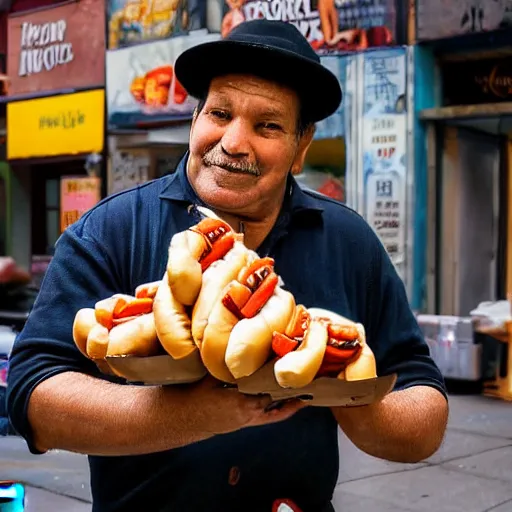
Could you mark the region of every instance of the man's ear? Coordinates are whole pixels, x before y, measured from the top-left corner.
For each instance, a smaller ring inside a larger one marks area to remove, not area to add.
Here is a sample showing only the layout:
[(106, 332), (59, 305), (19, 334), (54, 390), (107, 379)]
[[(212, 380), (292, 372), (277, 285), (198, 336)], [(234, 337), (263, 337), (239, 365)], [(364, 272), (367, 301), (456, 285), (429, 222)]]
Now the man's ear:
[(314, 135), (316, 127), (313, 123), (305, 132), (300, 138), (295, 158), (292, 164), (291, 168), (291, 172), (293, 175), (297, 175), (301, 173), (303, 168), (307, 152), (313, 140)]

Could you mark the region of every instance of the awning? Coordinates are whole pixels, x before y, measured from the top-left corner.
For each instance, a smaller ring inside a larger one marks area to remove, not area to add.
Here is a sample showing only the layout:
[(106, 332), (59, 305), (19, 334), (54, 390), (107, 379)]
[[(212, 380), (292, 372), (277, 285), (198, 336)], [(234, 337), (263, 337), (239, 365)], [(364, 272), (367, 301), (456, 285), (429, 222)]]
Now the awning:
[(188, 122), (163, 129), (151, 130), (142, 132), (124, 131), (120, 130), (110, 131), (109, 135), (116, 137), (116, 145), (118, 149), (122, 149), (165, 146), (174, 145), (188, 145), (191, 123)]

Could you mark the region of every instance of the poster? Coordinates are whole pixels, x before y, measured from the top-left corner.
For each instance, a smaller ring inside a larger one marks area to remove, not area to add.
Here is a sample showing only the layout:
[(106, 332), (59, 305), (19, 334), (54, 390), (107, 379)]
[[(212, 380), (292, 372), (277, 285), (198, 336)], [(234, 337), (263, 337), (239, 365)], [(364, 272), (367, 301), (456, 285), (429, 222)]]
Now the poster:
[[(159, 39), (163, 39), (186, 32), (193, 25), (204, 23), (203, 19), (205, 15), (204, 2), (197, 0), (108, 0), (107, 10), (108, 22), (108, 49), (114, 49), (134, 45), (144, 42)], [(190, 3), (192, 8), (188, 9)]]
[(97, 177), (62, 177), (61, 182), (61, 232), (79, 219), (87, 211), (97, 204), (101, 198), (101, 179)]
[(512, 0), (416, 0), (416, 15), (417, 23), (416, 36), (417, 40), (428, 40), (441, 39), (469, 33), (475, 33), (512, 28)]
[[(216, 16), (219, 27), (210, 22), (207, 27), (211, 30), (219, 30), (224, 38), (232, 29), (243, 21), (264, 18), (271, 20), (279, 20), (293, 23), (308, 40), (314, 49), (320, 54), (326, 55), (343, 53), (395, 44), (397, 16), (394, 0), (223, 0), (207, 0), (211, 2), (219, 2), (223, 3), (221, 16)], [(214, 10), (210, 5), (209, 13)]]
[(174, 63), (178, 56), (187, 49), (200, 43), (219, 39), (219, 34), (209, 34), (201, 32), (188, 35), (107, 52), (107, 98), (108, 122), (110, 127), (133, 127), (141, 123), (164, 121), (182, 121), (191, 119), (197, 101), (188, 95), (184, 88), (177, 80), (174, 73)]
[[(345, 101), (344, 98), (336, 112), (327, 118), (317, 123), (316, 122), (315, 140), (322, 139), (340, 138), (345, 135), (344, 110)], [(345, 91), (346, 73), (348, 57), (326, 56), (328, 57), (321, 57), (321, 61), (324, 66), (331, 71), (334, 75), (338, 77), (342, 90)]]
[(148, 181), (149, 177), (150, 157), (148, 152), (136, 151), (115, 150), (111, 153), (110, 162), (109, 182), (108, 193), (113, 194), (131, 188)]
[(364, 200), (364, 216), (379, 237), (402, 278), (405, 278), (407, 215), (407, 126), (406, 99), (406, 54), (404, 49), (395, 49), (364, 54), (363, 78), (362, 147)]

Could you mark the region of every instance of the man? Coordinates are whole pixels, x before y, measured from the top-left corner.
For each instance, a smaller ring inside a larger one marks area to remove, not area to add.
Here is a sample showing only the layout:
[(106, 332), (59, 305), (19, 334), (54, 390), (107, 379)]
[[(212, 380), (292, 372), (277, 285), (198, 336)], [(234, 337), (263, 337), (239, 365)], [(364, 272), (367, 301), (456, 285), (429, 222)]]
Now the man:
[[(258, 20), (240, 24), (222, 41), (197, 46), (184, 52), (176, 62), (177, 77), (190, 94), (201, 99), (190, 132), (190, 150), (174, 174), (104, 200), (62, 235), (27, 326), (14, 346), (7, 399), (13, 424), (35, 454), (56, 448), (89, 454), (94, 511), (154, 510), (185, 511), (270, 511), (275, 499), (290, 498), (305, 512), (328, 512), (338, 473), (337, 429), (339, 424), (354, 443), (369, 454), (391, 460), (413, 462), (429, 457), (440, 445), (448, 416), (442, 377), (430, 357), (407, 302), (403, 286), (383, 248), (371, 229), (356, 213), (337, 202), (300, 189), (291, 175), (300, 171), (313, 136), (315, 122), (335, 112), (342, 98), (338, 80), (325, 68), (302, 35), (291, 24)], [(198, 222), (191, 214), (190, 204), (208, 205), (237, 229), (244, 230), (247, 246), (276, 259), (276, 269), (299, 304), (327, 308), (363, 323), (381, 375), (397, 373), (396, 390), (379, 403), (367, 407), (330, 409), (294, 403), (268, 411), (269, 397), (249, 397), (221, 387), (210, 377), (190, 386), (142, 387), (106, 380), (89, 361), (79, 354), (71, 338), (73, 317), (77, 310), (115, 293), (132, 293), (137, 285), (159, 279), (165, 272), (168, 245), (172, 235)]]

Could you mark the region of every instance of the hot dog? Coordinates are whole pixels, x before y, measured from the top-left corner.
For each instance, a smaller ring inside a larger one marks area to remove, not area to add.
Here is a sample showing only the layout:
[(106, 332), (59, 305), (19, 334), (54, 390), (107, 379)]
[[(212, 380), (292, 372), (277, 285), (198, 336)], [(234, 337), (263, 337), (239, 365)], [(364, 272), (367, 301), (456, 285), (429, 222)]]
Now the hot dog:
[(98, 325), (96, 318), (95, 310), (92, 308), (84, 308), (79, 310), (75, 316), (73, 327), (73, 338), (76, 345), (79, 350), (84, 356), (88, 357), (87, 348), (87, 340), (90, 332), (94, 326)]
[[(236, 380), (225, 362), (226, 352), (231, 333), (234, 327), (240, 320), (240, 316), (232, 311), (241, 309), (250, 297), (251, 293), (249, 289), (234, 279), (221, 292), (221, 296), (217, 298), (208, 319), (204, 332), (203, 342), (200, 348), (201, 357), (205, 366), (213, 377), (224, 382), (232, 383)], [(226, 297), (229, 297), (229, 308), (225, 306)]]
[(102, 360), (108, 355), (129, 355), (148, 356), (160, 353), (161, 347), (157, 337), (153, 312), (153, 298), (139, 298), (122, 294), (117, 294), (97, 302), (94, 309), (86, 308), (79, 310), (75, 316), (73, 327), (73, 336), (75, 343), (81, 352), (88, 357), (95, 360)]
[(203, 273), (201, 289), (192, 312), (192, 332), (193, 338), (197, 346), (201, 348), (205, 329), (208, 323), (210, 315), (218, 298), (229, 283), (237, 278), (242, 268), (255, 261), (258, 257), (256, 253), (247, 249), (243, 244), (242, 237), (235, 241), (233, 248), (222, 258), (212, 263), (210, 267)]
[(154, 299), (154, 305), (153, 310), (157, 335), (164, 350), (172, 357), (177, 360), (187, 357), (198, 349), (193, 340), (191, 330), (191, 321), (185, 306), (176, 299), (171, 289), (167, 272), (166, 272), (159, 286)]
[[(170, 287), (173, 295), (178, 302), (186, 306), (192, 306), (195, 302), (201, 289), (203, 272), (214, 262), (224, 257), (233, 247), (236, 239), (234, 231), (228, 224), (212, 214), (201, 221), (193, 227), (175, 234), (171, 240), (168, 253), (167, 273)], [(207, 209), (200, 209), (202, 214), (209, 213)]]
[(274, 332), (272, 344), (272, 348), (278, 359), (273, 367), (277, 382), (284, 388), (298, 388), (306, 386), (319, 376), (328, 376), (350, 381), (375, 378), (377, 375), (375, 357), (367, 344), (363, 326), (329, 311), (316, 308), (306, 309), (299, 304), (291, 321), (284, 332)]
[(135, 297), (140, 299), (143, 298), (149, 298), (154, 299), (158, 290), (158, 288), (162, 281), (156, 281), (149, 283), (140, 285), (136, 288), (135, 293)]
[(274, 260), (270, 258), (258, 258), (241, 269), (236, 279), (227, 285), (217, 298), (208, 319), (200, 349), (201, 356), (205, 366), (214, 377), (226, 382), (232, 382), (241, 377), (251, 375), (266, 362), (271, 351), (272, 334), (275, 329), (284, 330), (295, 308), (295, 303), (292, 295), (281, 288), (278, 278), (274, 271)]
[(274, 271), (274, 260), (270, 258), (259, 258), (240, 271), (237, 281), (249, 290), (248, 300), (240, 307), (229, 292), (222, 298), (224, 306), (240, 319), (234, 326), (229, 337), (225, 355), (225, 363), (235, 379), (251, 375), (266, 362), (271, 352), (272, 335), (274, 331), (283, 331), (289, 322), (295, 308), (295, 302), (292, 294), (282, 288), (278, 277)]

